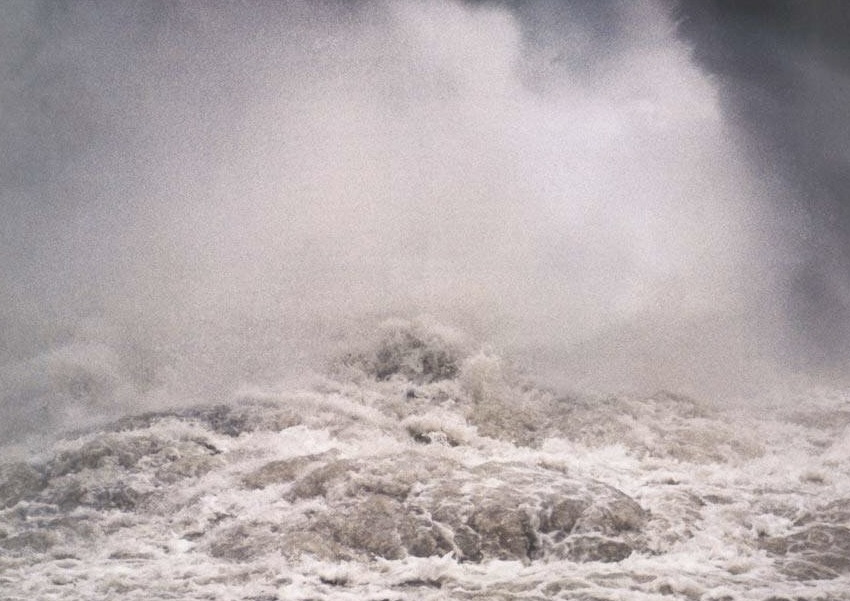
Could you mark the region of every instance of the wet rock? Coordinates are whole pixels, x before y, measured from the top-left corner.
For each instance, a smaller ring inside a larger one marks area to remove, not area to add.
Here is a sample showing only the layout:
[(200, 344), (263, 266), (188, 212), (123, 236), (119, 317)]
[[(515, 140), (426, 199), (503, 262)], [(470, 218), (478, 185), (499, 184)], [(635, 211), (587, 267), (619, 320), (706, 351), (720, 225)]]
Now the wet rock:
[(40, 470), (28, 464), (19, 462), (0, 466), (0, 509), (14, 506), (22, 500), (28, 500), (33, 498), (47, 486), (47, 478)]
[(202, 475), (220, 464), (221, 459), (216, 456), (204, 439), (173, 439), (149, 434), (119, 433), (111, 432), (97, 438), (80, 443), (76, 448), (67, 448), (43, 466), (34, 466), (20, 463), (0, 467), (0, 507), (10, 507), (22, 501), (29, 502), (28, 514), (35, 512), (42, 514), (69, 512), (81, 507), (97, 510), (135, 511), (154, 491), (164, 485), (172, 484), (184, 478)]
[(355, 559), (355, 553), (341, 545), (328, 535), (327, 531), (323, 532), (319, 529), (308, 529), (304, 524), (297, 528), (282, 532), (275, 542), (275, 549), (284, 556), (296, 561), (306, 556), (326, 558), (334, 558), (341, 561)]
[[(244, 562), (276, 553), (294, 559), (308, 555), (331, 561), (453, 556), (459, 561), (567, 559), (574, 561), (618, 561), (645, 547), (646, 512), (632, 499), (612, 487), (590, 479), (575, 478), (558, 469), (526, 463), (487, 462), (471, 466), (463, 464), (448, 448), (410, 446), (405, 452), (346, 459), (336, 451), (269, 461), (240, 477), (244, 496), (272, 501), (271, 510), (246, 517), (229, 512), (220, 519), (185, 511), (173, 503), (200, 503), (198, 499), (174, 494), (181, 479), (199, 476), (231, 460), (234, 454), (222, 452), (219, 437), (199, 435), (196, 423), (187, 428), (152, 428), (143, 432), (119, 430), (65, 444), (63, 451), (42, 467), (16, 464), (0, 469), (2, 504), (13, 508), (0, 548), (16, 554), (48, 549), (58, 540), (76, 544), (110, 535), (164, 509), (178, 511), (184, 543), (225, 561)], [(188, 413), (184, 418), (201, 422), (222, 435), (237, 436), (265, 422), (247, 409), (241, 415), (222, 407)], [(90, 532), (57, 521), (64, 513), (99, 525)], [(280, 491), (252, 492), (280, 484)]]
[(786, 561), (780, 562), (782, 572), (787, 576), (795, 580), (805, 581), (810, 580), (829, 580), (837, 578), (841, 574), (816, 562), (797, 559), (792, 559)]
[(204, 453), (197, 453), (193, 454), (182, 454), (171, 458), (155, 472), (156, 478), (162, 482), (168, 484), (172, 484), (186, 478), (200, 477), (223, 463), (220, 459), (211, 455)]
[(191, 409), (183, 413), (183, 416), (196, 419), (204, 423), (215, 432), (221, 434), (228, 436), (235, 437), (244, 432), (250, 431), (254, 429), (246, 414), (226, 405), (216, 405), (218, 406)]
[(459, 335), (445, 328), (420, 321), (391, 320), (382, 324), (378, 339), (371, 350), (347, 356), (343, 359), (343, 363), (349, 366), (358, 368), (378, 380), (386, 380), (394, 376), (399, 376), (416, 383), (425, 383), (454, 378), (458, 373), (463, 354)]
[(354, 462), (346, 460), (337, 460), (318, 467), (296, 481), (291, 490), (290, 496), (294, 499), (299, 499), (323, 496), (328, 496), (332, 487), (344, 486), (346, 475), (354, 472), (356, 466)]
[(577, 562), (595, 561), (608, 562), (617, 562), (629, 557), (633, 551), (632, 547), (624, 541), (596, 535), (573, 536), (565, 545), (566, 557)]
[(844, 574), (850, 574), (850, 527), (846, 526), (849, 514), (850, 500), (837, 500), (801, 517), (794, 523), (794, 531), (786, 536), (764, 537), (758, 541), (760, 548), (777, 557), (783, 572), (794, 579), (807, 580), (832, 579)]
[(209, 554), (214, 557), (237, 562), (250, 561), (272, 550), (277, 546), (278, 538), (261, 525), (249, 524), (240, 524), (225, 529), (217, 535), (207, 547)]
[(451, 543), (446, 537), (444, 531), (432, 522), (423, 517), (414, 517), (414, 519), (407, 519), (402, 521), (399, 528), (400, 536), (404, 547), (410, 555), (417, 557), (426, 557), (446, 554), (453, 550)]
[(467, 524), (457, 524), (453, 529), (452, 542), (456, 557), (462, 561), (470, 561), (477, 562), (483, 560), (482, 543), (482, 536)]
[(547, 510), (542, 513), (541, 518), (540, 530), (545, 533), (556, 532), (571, 532), (577, 521), (588, 507), (587, 499), (566, 498), (555, 501)]
[(81, 479), (75, 476), (67, 476), (56, 480), (43, 493), (39, 498), (41, 502), (56, 506), (62, 511), (67, 512), (81, 506), (99, 510), (114, 509), (125, 511), (132, 511), (146, 495), (124, 482), (119, 481), (113, 482), (98, 483)]
[[(273, 484), (291, 482), (295, 480), (305, 472), (309, 466), (314, 465), (321, 459), (323, 455), (307, 455), (269, 462), (253, 472), (243, 477), (242, 482), (247, 488), (256, 489), (261, 489)], [(314, 482), (310, 484), (302, 483), (298, 496), (316, 496), (315, 492), (321, 493), (321, 488)]]
[(237, 437), (242, 434), (262, 430), (279, 431), (300, 424), (302, 420), (295, 412), (287, 408), (269, 404), (248, 402), (231, 405), (218, 405), (211, 407), (196, 407), (177, 413), (178, 418), (197, 420), (215, 433), (231, 437)]
[(87, 469), (98, 469), (109, 466), (114, 466), (126, 469), (133, 468), (144, 457), (158, 453), (163, 449), (164, 441), (151, 436), (131, 436), (107, 435), (84, 444), (77, 449), (63, 452), (49, 464), (48, 469), (51, 477), (57, 477), (80, 472)]
[(500, 504), (489, 504), (477, 509), (470, 518), (468, 524), (480, 537), (482, 554), (488, 557), (500, 559), (516, 559), (535, 558), (541, 546), (533, 524), (533, 519), (527, 508), (504, 506)]
[(123, 483), (116, 484), (118, 485), (99, 487), (89, 492), (86, 499), (86, 504), (95, 509), (101, 510), (108, 509), (116, 509), (126, 511), (132, 511), (144, 497), (144, 494)]
[(122, 418), (116, 421), (109, 429), (116, 432), (121, 432), (146, 429), (163, 420), (170, 419), (198, 422), (213, 432), (227, 436), (236, 437), (243, 433), (261, 430), (279, 431), (299, 424), (303, 421), (296, 412), (290, 408), (260, 401), (245, 400), (232, 404), (222, 404), (210, 406), (202, 406), (173, 411), (150, 412)]
[(34, 552), (46, 552), (58, 542), (58, 538), (56, 534), (52, 532), (44, 530), (30, 530), (10, 537), (0, 538), (0, 549), (10, 552), (21, 552), (25, 553)]
[[(333, 459), (323, 464), (317, 459), (318, 467), (308, 469), (307, 473), (294, 482), (289, 494), (291, 499), (301, 499), (315, 497), (347, 498), (370, 493), (386, 495), (403, 501), (416, 484), (441, 477), (451, 469), (449, 464), (444, 461), (423, 462), (421, 457), (415, 454), (403, 454), (383, 461), (363, 460)], [(332, 452), (321, 457), (333, 457)]]
[(325, 519), (314, 522), (313, 529), (325, 532), (344, 547), (362, 551), (372, 556), (388, 559), (401, 559), (407, 554), (400, 534), (401, 524), (409, 518), (399, 502), (382, 495), (371, 495), (356, 503), (340, 507), (341, 511), (326, 514)]
[(846, 523), (850, 523), (850, 499), (840, 499), (829, 503), (821, 507), (815, 512), (806, 514), (802, 516), (795, 521), (795, 525), (802, 526), (814, 523), (830, 523), (835, 524)]
[(77, 478), (70, 477), (65, 478), (60, 481), (55, 481), (42, 497), (41, 500), (56, 506), (63, 511), (69, 511), (83, 504), (87, 491), (83, 483)]
[(638, 531), (646, 522), (647, 517), (646, 513), (638, 504), (621, 492), (612, 489), (609, 493), (609, 499), (603, 504), (594, 504), (583, 511), (576, 522), (574, 527), (577, 532), (599, 532), (610, 535), (614, 535), (625, 532)]
[(510, 464), (488, 463), (467, 471), (450, 460), (426, 456), (384, 457), (370, 461), (334, 460), (309, 472), (294, 483), (291, 492), (292, 501), (322, 497), (326, 507), (313, 515), (308, 529), (334, 541), (336, 547), (327, 551), (396, 559), (409, 555), (430, 556), (452, 553), (461, 561), (492, 559), (529, 561), (549, 556), (584, 561), (619, 561), (643, 545), (642, 528), (648, 520), (642, 508), (623, 493), (597, 482), (573, 480), (560, 472), (540, 467), (531, 468)]

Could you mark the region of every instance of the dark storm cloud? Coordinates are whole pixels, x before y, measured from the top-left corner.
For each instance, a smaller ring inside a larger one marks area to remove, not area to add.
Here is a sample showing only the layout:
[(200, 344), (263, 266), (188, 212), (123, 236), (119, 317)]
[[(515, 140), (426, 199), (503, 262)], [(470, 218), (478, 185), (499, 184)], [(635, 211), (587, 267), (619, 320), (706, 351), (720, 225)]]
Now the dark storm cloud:
[[(781, 180), (799, 217), (795, 232), (800, 241), (796, 266), (789, 270), (782, 294), (791, 338), (804, 350), (794, 359), (810, 365), (842, 370), (850, 357), (850, 6), (847, 2), (787, 0), (780, 2), (717, 0), (708, 2), (686, 1), (678, 4), (679, 29), (694, 44), (696, 60), (717, 77), (724, 113), (749, 139), (750, 159), (761, 168), (764, 177)], [(788, 197), (779, 197), (777, 203), (790, 203)]]

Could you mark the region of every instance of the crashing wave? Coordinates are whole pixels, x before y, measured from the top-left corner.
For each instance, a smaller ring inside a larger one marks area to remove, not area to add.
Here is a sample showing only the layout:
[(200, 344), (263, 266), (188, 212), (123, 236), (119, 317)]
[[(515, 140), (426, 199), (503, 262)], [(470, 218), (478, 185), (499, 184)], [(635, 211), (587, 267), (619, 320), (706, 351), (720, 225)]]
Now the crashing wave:
[[(808, 428), (799, 416), (772, 425), (738, 415), (735, 421), (691, 399), (663, 392), (647, 398), (565, 398), (530, 385), (492, 351), (482, 351), (449, 330), (420, 321), (385, 324), (371, 344), (343, 358), (331, 373), (306, 390), (246, 390), (232, 403), (129, 415), (97, 430), (68, 435), (39, 460), (0, 464), (0, 578), (7, 599), (22, 599), (37, 589), (39, 596), (153, 598), (217, 596), (268, 599), (383, 595), (387, 598), (595, 598), (647, 599), (655, 595), (713, 599), (711, 591), (757, 591), (741, 598), (768, 599), (770, 589), (799, 599), (837, 598), (850, 579), (847, 551), (847, 464), (840, 461), (844, 429), (835, 428), (833, 443), (823, 441), (823, 428)], [(802, 462), (781, 449), (790, 431), (807, 444)], [(814, 453), (832, 472), (811, 472)]]

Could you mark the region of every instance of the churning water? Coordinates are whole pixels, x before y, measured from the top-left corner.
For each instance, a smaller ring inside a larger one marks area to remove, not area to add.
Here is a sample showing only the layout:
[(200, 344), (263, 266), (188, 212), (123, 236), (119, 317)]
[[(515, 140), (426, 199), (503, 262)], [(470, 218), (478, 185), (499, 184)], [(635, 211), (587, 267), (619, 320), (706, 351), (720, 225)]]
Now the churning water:
[[(850, 88), (841, 53), (812, 49), (788, 22), (753, 11), (660, 2), (413, 2), (161, 3), (9, 2), (0, 9), (0, 444), (0, 597), (12, 599), (513, 599), (846, 599), (850, 572), (850, 489), (846, 352), (850, 346), (843, 171), (850, 159), (844, 120)], [(825, 6), (795, 13), (813, 33), (833, 31), (845, 12)]]

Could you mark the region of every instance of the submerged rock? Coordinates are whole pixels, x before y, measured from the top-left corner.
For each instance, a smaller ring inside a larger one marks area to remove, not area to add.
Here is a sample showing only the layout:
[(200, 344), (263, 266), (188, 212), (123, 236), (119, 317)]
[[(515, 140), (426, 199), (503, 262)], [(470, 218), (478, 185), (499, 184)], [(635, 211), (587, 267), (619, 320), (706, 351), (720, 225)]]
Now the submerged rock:
[(832, 579), (842, 575), (850, 574), (850, 528), (847, 524), (847, 520), (850, 515), (850, 499), (842, 499), (826, 505), (799, 518), (794, 524), (794, 530), (786, 536), (763, 537), (758, 545), (772, 555), (776, 556), (783, 572), (790, 577), (799, 580), (813, 580)]
[[(363, 460), (334, 459), (313, 468), (292, 483), (289, 496), (294, 503), (321, 497), (323, 508), (311, 514), (305, 529), (333, 542), (319, 551), (329, 559), (372, 557), (398, 559), (407, 556), (438, 556), (451, 553), (464, 562), (495, 559), (528, 561), (548, 557), (587, 561), (619, 561), (643, 546), (641, 528), (646, 521), (646, 513), (635, 501), (613, 488), (595, 481), (572, 479), (561, 472), (545, 468), (491, 462), (470, 469), (443, 458), (412, 454)], [(283, 553), (297, 554), (299, 549), (286, 548)], [(288, 524), (277, 525), (285, 530)]]
[[(254, 489), (261, 489), (273, 484), (292, 482), (309, 470), (310, 467), (318, 466), (323, 458), (327, 458), (328, 454), (298, 456), (286, 459), (271, 461), (243, 477), (242, 482), (246, 487)], [(304, 491), (304, 496), (311, 496), (308, 491)]]
[(403, 529), (414, 529), (410, 523), (410, 517), (398, 501), (385, 495), (372, 494), (355, 502), (343, 503), (338, 507), (339, 511), (328, 512), (313, 522), (311, 529), (317, 532), (325, 533), (344, 548), (365, 552), (370, 555), (390, 559), (399, 559), (408, 554), (400, 535)]
[(237, 437), (241, 434), (259, 431), (279, 431), (301, 423), (301, 417), (290, 408), (248, 399), (244, 399), (237, 403), (206, 406), (198, 406), (172, 411), (148, 412), (119, 419), (110, 428), (120, 432), (149, 428), (158, 422), (170, 419), (174, 419), (184, 422), (195, 422), (213, 432), (231, 437)]
[[(250, 444), (238, 450), (251, 435), (301, 421), (288, 419), (295, 411), (294, 407), (244, 404), (233, 410), (220, 407), (143, 416), (137, 420), (128, 419), (97, 436), (90, 434), (63, 445), (54, 457), (40, 464), (10, 464), (0, 468), (0, 507), (4, 512), (4, 550), (16, 555), (102, 536), (135, 523), (135, 518), (164, 510), (181, 514), (166, 526), (168, 535), (224, 561), (245, 562), (274, 553), (293, 558), (308, 555), (331, 561), (453, 556), (459, 561), (568, 559), (575, 561), (619, 561), (646, 547), (643, 531), (648, 514), (627, 495), (598, 481), (570, 476), (562, 470), (521, 462), (464, 463), (451, 445), (412, 445), (402, 453), (346, 456), (338, 449), (254, 462)], [(389, 433), (396, 424), (398, 441), (409, 441), (411, 430), (449, 429), (458, 447), (469, 434), (452, 421), (425, 419), (374, 422)], [(247, 517), (211, 501), (205, 491), (222, 485), (250, 506), (266, 508)], [(200, 476), (243, 460), (251, 461), (250, 471), (226, 470), (224, 480)], [(93, 523), (92, 532), (82, 532), (77, 525), (61, 521), (70, 514)], [(182, 495), (184, 483), (200, 487), (191, 495)], [(370, 415), (355, 413), (354, 422)]]
[(565, 556), (576, 562), (593, 561), (614, 562), (622, 560), (630, 556), (633, 550), (631, 546), (623, 541), (597, 535), (590, 536), (576, 536), (570, 539), (565, 546), (566, 551)]
[(149, 501), (180, 480), (201, 475), (223, 464), (211, 444), (203, 437), (132, 431), (110, 432), (66, 444), (62, 451), (43, 463), (16, 463), (0, 465), (0, 524), (5, 535), (0, 542), (0, 549), (11, 555), (26, 555), (32, 552), (43, 552), (60, 541), (69, 544), (99, 536), (114, 528), (104, 525), (110, 514), (143, 515), (150, 510)]
[(46, 475), (35, 467), (22, 462), (5, 465), (0, 465), (0, 509), (16, 505), (19, 501), (33, 497), (46, 487), (48, 482)]

